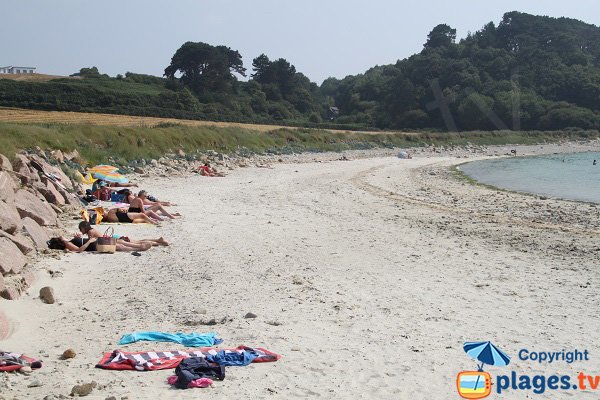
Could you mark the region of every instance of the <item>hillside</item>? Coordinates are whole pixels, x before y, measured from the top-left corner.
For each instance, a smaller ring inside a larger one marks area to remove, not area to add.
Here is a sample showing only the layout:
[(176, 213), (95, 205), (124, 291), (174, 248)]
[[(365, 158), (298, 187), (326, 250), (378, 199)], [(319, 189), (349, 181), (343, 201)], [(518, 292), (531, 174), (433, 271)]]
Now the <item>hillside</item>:
[(600, 28), (577, 20), (537, 16), (516, 12), (505, 13), (499, 24), (489, 22), (478, 31), (457, 42), (455, 29), (445, 24), (437, 25), (427, 37), (421, 52), (391, 65), (377, 66), (361, 74), (340, 79), (329, 78), (320, 85), (313, 83), (284, 59), (271, 60), (264, 53), (253, 60), (251, 77), (247, 82), (238, 80), (238, 76), (247, 76), (240, 54), (229, 47), (187, 42), (180, 47), (165, 70), (165, 78), (130, 73), (113, 78), (100, 74), (96, 68), (85, 68), (80, 71), (80, 79), (55, 79), (39, 82), (0, 79), (0, 106), (48, 110), (88, 112), (196, 120), (222, 121), (360, 130), (439, 130), (443, 131), (498, 130), (558, 130), (569, 128), (600, 130)]

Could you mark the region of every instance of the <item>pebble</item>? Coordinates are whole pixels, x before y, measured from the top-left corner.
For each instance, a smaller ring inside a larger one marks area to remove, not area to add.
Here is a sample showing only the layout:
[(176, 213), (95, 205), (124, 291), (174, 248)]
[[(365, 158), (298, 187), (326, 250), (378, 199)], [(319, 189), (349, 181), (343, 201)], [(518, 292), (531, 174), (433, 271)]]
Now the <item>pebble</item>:
[(42, 384), (39, 380), (34, 380), (26, 386), (29, 388), (39, 387), (43, 386), (43, 382)]
[(48, 304), (54, 304), (56, 300), (55, 299), (54, 292), (52, 288), (48, 286), (47, 286), (40, 289), (40, 294), (39, 292), (40, 299), (44, 302)]
[(61, 357), (63, 360), (75, 358), (76, 354), (76, 353), (73, 349), (69, 348), (63, 352), (62, 357)]
[(77, 395), (81, 397), (89, 395), (97, 385), (96, 381), (92, 381), (92, 382), (80, 385), (76, 385), (72, 388), (71, 395), (71, 396), (75, 396)]
[(257, 315), (251, 312), (248, 312), (244, 317), (244, 318), (249, 319), (257, 318)]

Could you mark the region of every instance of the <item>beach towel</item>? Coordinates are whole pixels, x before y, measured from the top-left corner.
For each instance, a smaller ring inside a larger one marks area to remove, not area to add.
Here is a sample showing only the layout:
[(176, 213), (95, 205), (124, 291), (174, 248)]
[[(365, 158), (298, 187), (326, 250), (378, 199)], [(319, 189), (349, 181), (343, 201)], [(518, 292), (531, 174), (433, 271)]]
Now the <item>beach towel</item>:
[(208, 347), (223, 343), (222, 339), (218, 338), (216, 332), (203, 333), (205, 334), (193, 333), (187, 334), (180, 332), (176, 333), (172, 333), (149, 331), (151, 332), (137, 332), (123, 335), (118, 344), (120, 345), (124, 345), (140, 341), (172, 342), (181, 344), (187, 347)]
[[(196, 357), (205, 359), (207, 355), (215, 355), (223, 349), (205, 348), (197, 350), (178, 351), (136, 352), (124, 352), (120, 350), (116, 350), (104, 354), (102, 358), (96, 366), (97, 368), (115, 370), (130, 370), (147, 371), (169, 369), (176, 368), (183, 359)], [(251, 361), (254, 363), (273, 362), (279, 360), (281, 356), (262, 348), (251, 348), (243, 345), (233, 349), (224, 349), (227, 352), (254, 352), (259, 355)]]
[(0, 372), (6, 372), (15, 371), (25, 366), (29, 366), (33, 369), (38, 369), (42, 367), (41, 361), (35, 359), (21, 354), (8, 352), (4, 352), (0, 351)]
[(236, 352), (227, 352), (222, 350), (215, 354), (209, 354), (205, 357), (208, 361), (222, 366), (244, 366), (248, 365), (253, 362), (254, 359), (260, 355), (254, 351), (248, 350), (240, 353)]

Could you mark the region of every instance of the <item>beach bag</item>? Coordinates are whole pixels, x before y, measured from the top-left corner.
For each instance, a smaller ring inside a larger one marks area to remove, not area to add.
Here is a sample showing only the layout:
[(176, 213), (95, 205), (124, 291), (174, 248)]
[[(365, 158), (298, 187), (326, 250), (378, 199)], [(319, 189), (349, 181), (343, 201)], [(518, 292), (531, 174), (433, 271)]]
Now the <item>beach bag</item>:
[(96, 248), (98, 253), (114, 253), (116, 250), (116, 240), (113, 236), (114, 234), (114, 230), (112, 227), (107, 229), (102, 237), (97, 238), (96, 243)]

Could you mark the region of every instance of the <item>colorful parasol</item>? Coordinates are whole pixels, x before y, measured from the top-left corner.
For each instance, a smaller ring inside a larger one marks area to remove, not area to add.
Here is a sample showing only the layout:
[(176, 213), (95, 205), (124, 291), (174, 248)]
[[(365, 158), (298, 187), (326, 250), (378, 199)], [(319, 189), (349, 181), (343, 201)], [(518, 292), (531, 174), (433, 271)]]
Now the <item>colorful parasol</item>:
[(126, 177), (119, 173), (115, 172), (92, 172), (92, 176), (97, 179), (99, 179), (103, 181), (115, 183), (126, 183), (130, 181), (126, 178)]

